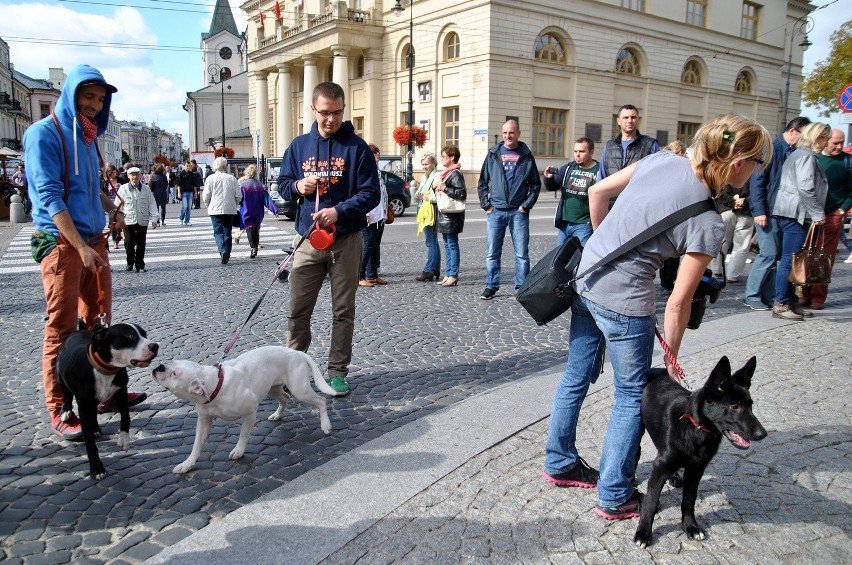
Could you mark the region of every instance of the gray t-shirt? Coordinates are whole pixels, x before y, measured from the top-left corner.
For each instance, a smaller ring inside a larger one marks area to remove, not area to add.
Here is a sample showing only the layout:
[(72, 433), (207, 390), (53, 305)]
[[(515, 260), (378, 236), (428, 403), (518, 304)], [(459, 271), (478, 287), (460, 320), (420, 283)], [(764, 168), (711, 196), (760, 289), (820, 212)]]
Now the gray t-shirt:
[[(676, 257), (692, 252), (715, 256), (719, 252), (724, 235), (724, 225), (718, 213), (710, 211), (686, 220), (590, 273), (576, 283), (578, 293), (598, 304), (617, 313), (632, 316), (649, 316), (655, 314), (655, 299), (654, 280), (656, 272), (667, 258)], [(604, 220), (588, 241), (584, 249), (578, 273), (582, 273), (607, 254), (647, 228), (680, 209), (710, 197), (708, 190), (696, 177), (691, 168), (689, 160), (670, 152), (660, 152), (649, 156), (638, 162), (630, 181)]]

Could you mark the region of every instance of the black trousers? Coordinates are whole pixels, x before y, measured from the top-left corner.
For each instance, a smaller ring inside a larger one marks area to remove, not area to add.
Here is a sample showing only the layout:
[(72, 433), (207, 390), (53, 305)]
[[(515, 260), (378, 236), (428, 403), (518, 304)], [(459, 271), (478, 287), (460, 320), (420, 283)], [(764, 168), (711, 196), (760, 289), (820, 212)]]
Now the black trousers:
[(144, 258), (148, 226), (146, 225), (133, 224), (135, 225), (127, 225), (124, 230), (124, 237), (127, 262), (128, 267), (134, 267), (137, 269), (145, 269)]

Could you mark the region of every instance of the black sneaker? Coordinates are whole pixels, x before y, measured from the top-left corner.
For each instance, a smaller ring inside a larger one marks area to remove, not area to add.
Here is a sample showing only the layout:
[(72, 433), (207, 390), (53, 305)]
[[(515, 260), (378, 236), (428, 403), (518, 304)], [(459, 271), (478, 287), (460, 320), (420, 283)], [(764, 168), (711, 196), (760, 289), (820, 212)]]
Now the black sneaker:
[(568, 471), (556, 474), (550, 474), (544, 471), (541, 474), (544, 479), (560, 487), (567, 487), (594, 488), (599, 478), (599, 471), (590, 467), (581, 457), (575, 466)]
[(608, 520), (619, 520), (639, 517), (641, 512), (641, 507), (643, 496), (638, 490), (634, 490), (629, 499), (624, 503), (616, 507), (603, 507), (596, 505), (593, 511), (599, 516)]
[(486, 287), (481, 294), (480, 297), (481, 300), (491, 300), (496, 294), (496, 289)]

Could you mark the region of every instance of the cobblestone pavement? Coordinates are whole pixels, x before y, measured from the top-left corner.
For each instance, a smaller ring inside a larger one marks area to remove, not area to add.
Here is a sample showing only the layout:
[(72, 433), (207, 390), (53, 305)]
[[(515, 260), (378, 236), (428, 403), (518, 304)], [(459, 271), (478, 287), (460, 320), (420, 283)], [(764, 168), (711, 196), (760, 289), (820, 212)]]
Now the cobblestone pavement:
[[(395, 563), (427, 564), (440, 563), (811, 563), (832, 564), (849, 563), (848, 546), (852, 525), (852, 446), (850, 433), (848, 380), (852, 363), (848, 347), (825, 347), (827, 337), (833, 345), (849, 341), (848, 310), (845, 319), (828, 319), (786, 326), (778, 331), (756, 335), (725, 348), (734, 363), (742, 363), (756, 351), (760, 354), (752, 389), (756, 412), (770, 435), (744, 452), (724, 442), (700, 485), (695, 515), (708, 536), (704, 542), (688, 540), (680, 527), (680, 490), (665, 487), (654, 527), (654, 541), (645, 551), (631, 544), (637, 520), (605, 521), (592, 514), (596, 491), (555, 487), (540, 477), (549, 418), (545, 418), (475, 457), (399, 507), (322, 562), (329, 565)], [(612, 388), (608, 385), (587, 397), (578, 431), (578, 450), (591, 462), (598, 462), (612, 401)], [(709, 350), (686, 359), (695, 374), (708, 374), (719, 358), (719, 351)], [(655, 450), (647, 435), (643, 440), (638, 477), (647, 479)]]
[[(0, 378), (0, 435), (6, 447), (0, 453), (0, 559), (10, 563), (139, 563), (235, 509), (374, 438), (470, 396), (563, 363), (567, 333), (565, 321), (543, 328), (534, 327), (509, 293), (502, 293), (490, 303), (477, 300), (484, 278), (484, 239), (462, 239), (462, 277), (458, 288), (441, 288), (412, 281), (423, 263), (423, 243), (383, 244), (383, 276), (393, 282), (386, 287), (359, 290), (351, 396), (329, 400), (329, 414), (336, 431), (329, 437), (321, 434), (317, 416), (304, 405), (292, 402), (281, 422), (258, 421), (245, 457), (233, 463), (227, 459), (238, 432), (238, 425), (217, 420), (194, 472), (179, 477), (170, 470), (187, 456), (193, 441), (195, 417), (189, 406), (162, 390), (144, 370), (131, 371), (131, 389), (147, 391), (150, 399), (131, 413), (131, 450), (122, 453), (107, 438), (98, 445), (109, 475), (98, 484), (85, 477), (88, 466), (81, 446), (62, 442), (50, 432), (41, 396), (40, 357), (44, 306), (39, 275), (27, 249), (29, 230), (25, 225), (11, 240), (0, 258)], [(160, 360), (179, 358), (213, 362), (271, 278), (281, 250), (292, 237), (292, 223), (268, 221), (261, 232), (262, 249), (257, 260), (249, 260), (247, 246), (237, 247), (230, 265), (220, 266), (208, 219), (196, 214), (192, 227), (170, 226), (149, 233), (148, 273), (124, 273), (123, 251), (113, 251), (114, 320), (139, 322), (161, 345)], [(288, 286), (276, 283), (240, 340), (232, 355), (257, 346), (284, 342)], [(314, 344), (309, 352), (323, 365), (330, 331), (329, 294), (325, 287), (316, 308)], [(720, 319), (744, 309), (727, 289), (719, 302), (708, 307), (707, 319)], [(839, 305), (852, 303), (848, 268), (831, 284)], [(531, 257), (540, 257), (552, 246), (553, 235), (531, 237)], [(541, 444), (542, 429), (533, 428), (499, 446), (497, 453), (519, 440)], [(106, 435), (118, 430), (117, 415), (100, 417)], [(520, 507), (530, 513), (537, 505), (551, 513), (546, 501), (557, 495), (541, 493), (537, 503)], [(511, 449), (489, 466), (495, 469), (514, 461)], [(524, 492), (543, 491), (534, 479), (519, 482)], [(823, 395), (827, 403), (846, 399), (839, 389)], [(504, 257), (504, 277), (511, 277), (510, 244)], [(540, 453), (512, 465), (535, 467)], [(485, 533), (464, 544), (490, 546)], [(405, 218), (387, 230), (414, 228)], [(661, 516), (658, 526), (664, 531), (674, 521)], [(274, 401), (265, 401), (260, 413), (274, 411)], [(402, 530), (404, 518), (388, 522)], [(587, 510), (594, 500), (584, 495)], [(836, 414), (846, 416), (845, 403)], [(793, 477), (785, 468), (781, 478)]]

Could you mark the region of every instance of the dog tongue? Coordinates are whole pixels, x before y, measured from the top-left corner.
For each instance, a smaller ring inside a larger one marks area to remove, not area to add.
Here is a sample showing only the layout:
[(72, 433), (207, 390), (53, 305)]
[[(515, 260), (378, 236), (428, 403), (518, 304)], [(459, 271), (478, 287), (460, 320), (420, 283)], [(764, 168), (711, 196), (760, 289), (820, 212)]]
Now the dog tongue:
[(741, 436), (732, 431), (726, 430), (726, 435), (731, 442), (737, 447), (744, 449), (748, 449), (750, 446), (750, 442)]

